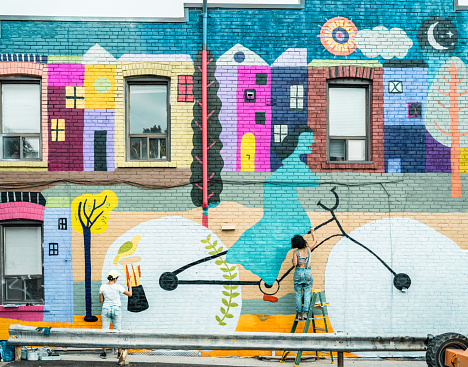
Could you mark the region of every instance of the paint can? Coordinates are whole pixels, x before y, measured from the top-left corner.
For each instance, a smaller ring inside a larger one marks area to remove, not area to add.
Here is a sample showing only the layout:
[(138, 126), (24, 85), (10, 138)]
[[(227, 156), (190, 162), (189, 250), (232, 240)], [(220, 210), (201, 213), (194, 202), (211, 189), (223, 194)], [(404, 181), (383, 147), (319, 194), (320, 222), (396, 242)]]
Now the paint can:
[(27, 360), (38, 360), (39, 358), (39, 352), (35, 351), (35, 350), (31, 351), (28, 351), (27, 356)]

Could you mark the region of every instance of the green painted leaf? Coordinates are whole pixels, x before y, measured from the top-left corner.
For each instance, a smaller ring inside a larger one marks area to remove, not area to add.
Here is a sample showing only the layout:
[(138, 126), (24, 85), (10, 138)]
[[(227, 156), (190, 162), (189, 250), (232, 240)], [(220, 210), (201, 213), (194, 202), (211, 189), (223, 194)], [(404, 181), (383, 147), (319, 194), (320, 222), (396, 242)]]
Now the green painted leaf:
[(217, 315), (215, 316), (217, 321), (220, 322), (221, 322), (221, 320), (219, 316)]
[(239, 293), (235, 292), (230, 295), (232, 298), (238, 297), (236, 296), (239, 296)]
[(210, 233), (207, 237), (207, 241), (209, 241), (211, 239), (211, 235)]
[(209, 255), (215, 255), (218, 254), (214, 251), (211, 251), (210, 250)]
[(238, 307), (238, 304), (234, 302), (233, 302), (228, 305), (231, 307)]
[(207, 243), (210, 241), (205, 240), (201, 240), (202, 243)]
[(229, 269), (227, 268), (220, 268), (221, 271), (225, 272), (229, 272)]
[(223, 326), (228, 325), (224, 322), (219, 322), (219, 325)]
[(224, 288), (228, 290), (234, 289), (233, 288), (231, 288), (235, 286), (227, 285), (223, 285)]
[(204, 247), (206, 248), (204, 249), (210, 249), (213, 247), (209, 245)]
[(229, 271), (233, 272), (232, 271), (236, 270), (236, 266), (235, 265), (233, 266), (229, 269)]
[(240, 286), (238, 285), (232, 285), (231, 284), (230, 289), (234, 290), (238, 288)]
[(229, 306), (229, 303), (226, 299), (222, 298), (222, 302), (225, 306)]
[(213, 246), (217, 245), (217, 241), (218, 242), (216, 239), (213, 243)]
[(221, 246), (219, 249), (218, 247), (218, 252), (222, 252), (223, 250), (223, 249)]
[(226, 274), (223, 274), (223, 278), (227, 279), (228, 280), (232, 280), (230, 276)]
[(226, 316), (225, 314), (226, 318), (231, 318), (235, 317), (231, 314), (226, 314)]
[(231, 294), (229, 293), (230, 292), (222, 291), (223, 294), (228, 297), (231, 297)]
[(223, 315), (226, 314), (226, 310), (222, 307), (221, 306), (220, 310)]
[(222, 265), (223, 263), (223, 261), (221, 260), (216, 260), (215, 263), (217, 265)]

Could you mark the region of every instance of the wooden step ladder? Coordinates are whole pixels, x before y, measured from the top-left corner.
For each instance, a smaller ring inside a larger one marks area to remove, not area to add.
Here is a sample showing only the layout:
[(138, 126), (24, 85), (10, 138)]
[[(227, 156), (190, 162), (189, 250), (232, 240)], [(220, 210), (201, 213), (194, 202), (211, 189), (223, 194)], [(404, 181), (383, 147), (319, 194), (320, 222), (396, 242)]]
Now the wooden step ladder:
[[(322, 290), (318, 289), (312, 289), (311, 302), (310, 304), (311, 306), (309, 310), (308, 315), (306, 320), (298, 320), (296, 317), (292, 326), (291, 333), (295, 333), (297, 327), (299, 322), (305, 322), (303, 333), (307, 333), (309, 330), (310, 323), (312, 323), (312, 329), (313, 333), (317, 333), (318, 331), (322, 331), (328, 334), (328, 326), (326, 316), (328, 303), (323, 302), (322, 294)], [(302, 351), (298, 351), (297, 354), (294, 367), (298, 367), (300, 363), (302, 356)], [(291, 353), (288, 351), (284, 351), (281, 358), (280, 362), (284, 363), (288, 354)], [(324, 324), (324, 328), (318, 328), (316, 322), (318, 320), (323, 320)], [(331, 363), (334, 363), (333, 355), (330, 350), (329, 354), (331, 358)], [(316, 309), (321, 311), (317, 316), (314, 312)], [(319, 359), (318, 351), (316, 351), (316, 359)]]

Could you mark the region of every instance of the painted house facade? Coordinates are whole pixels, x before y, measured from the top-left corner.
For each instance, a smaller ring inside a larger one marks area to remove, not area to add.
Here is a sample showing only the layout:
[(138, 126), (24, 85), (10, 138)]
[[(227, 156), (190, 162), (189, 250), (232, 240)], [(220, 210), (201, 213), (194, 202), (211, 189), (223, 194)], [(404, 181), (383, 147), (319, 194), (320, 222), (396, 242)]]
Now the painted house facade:
[(1, 274), (0, 339), (7, 339), (9, 324), (78, 328), (101, 328), (99, 289), (111, 269), (121, 272), (120, 285), (133, 287), (134, 299), (123, 301), (123, 328), (218, 332), (251, 331), (289, 332), (295, 315), (291, 239), (315, 226), (320, 245), (313, 253), (314, 288), (323, 290), (330, 305), (328, 320), (331, 330), (349, 332), (441, 333), (450, 331), (465, 333), (468, 326), (464, 311), (468, 298), (468, 235), (465, 229), (468, 218), (468, 70), (466, 64), (468, 11), (449, 0), (335, 2), (304, 0), (295, 7), (210, 7), (208, 25), (208, 208), (202, 208), (201, 8), (188, 7), (183, 21), (148, 21), (18, 20), (0, 16), (1, 169), (0, 186)]

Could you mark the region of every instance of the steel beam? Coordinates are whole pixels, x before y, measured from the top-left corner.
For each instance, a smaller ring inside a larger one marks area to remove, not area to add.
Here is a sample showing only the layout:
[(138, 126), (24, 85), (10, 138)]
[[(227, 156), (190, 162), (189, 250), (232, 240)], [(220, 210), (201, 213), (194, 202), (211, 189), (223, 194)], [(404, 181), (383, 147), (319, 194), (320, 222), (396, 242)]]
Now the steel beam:
[(30, 326), (16, 325), (10, 325), (8, 344), (18, 346), (37, 346), (90, 347), (162, 349), (203, 350), (283, 350), (351, 352), (366, 351), (425, 351), (429, 336), (422, 334), (392, 335), (384, 335), (332, 333), (304, 334), (276, 333), (253, 333), (241, 332), (228, 334), (198, 333), (187, 334), (181, 333), (166, 333), (147, 330), (125, 330), (119, 331), (95, 329), (51, 328), (49, 335), (44, 335), (43, 331)]

